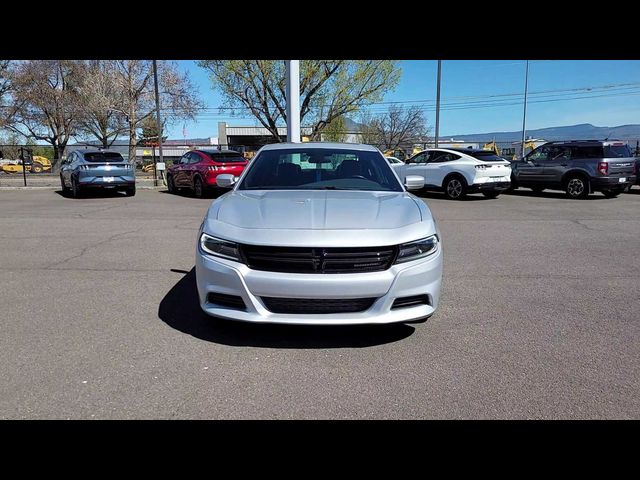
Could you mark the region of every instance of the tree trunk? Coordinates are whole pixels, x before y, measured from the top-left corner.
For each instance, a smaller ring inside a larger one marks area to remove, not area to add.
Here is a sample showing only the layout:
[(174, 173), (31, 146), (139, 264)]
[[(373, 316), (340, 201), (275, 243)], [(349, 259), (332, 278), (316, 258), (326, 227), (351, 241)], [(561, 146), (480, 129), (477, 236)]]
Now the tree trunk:
[(108, 149), (109, 147), (108, 142), (108, 138), (105, 136), (103, 136), (102, 139), (102, 146), (104, 149)]
[(136, 132), (136, 124), (135, 113), (131, 111), (129, 118), (129, 163), (135, 166), (136, 156), (136, 147), (137, 143)]

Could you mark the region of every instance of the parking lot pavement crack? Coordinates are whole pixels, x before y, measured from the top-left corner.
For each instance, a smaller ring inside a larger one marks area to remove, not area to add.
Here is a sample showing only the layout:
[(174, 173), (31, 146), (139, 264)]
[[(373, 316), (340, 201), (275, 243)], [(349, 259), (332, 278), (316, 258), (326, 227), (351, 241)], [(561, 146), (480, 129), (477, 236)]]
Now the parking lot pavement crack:
[(82, 248), (80, 253), (69, 257), (46, 266), (45, 269), (51, 269), (56, 266), (60, 265), (72, 260), (83, 256), (89, 249), (93, 248), (98, 247), (125, 235), (138, 232), (145, 227), (139, 227), (139, 228), (132, 230), (115, 234), (110, 236), (106, 239), (96, 243), (87, 246)]

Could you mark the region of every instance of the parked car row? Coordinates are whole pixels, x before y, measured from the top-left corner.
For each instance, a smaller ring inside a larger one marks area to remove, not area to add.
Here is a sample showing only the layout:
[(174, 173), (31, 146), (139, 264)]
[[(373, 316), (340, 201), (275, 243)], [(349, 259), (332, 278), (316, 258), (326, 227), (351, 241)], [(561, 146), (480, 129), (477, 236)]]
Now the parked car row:
[(428, 149), (413, 156), (404, 163), (387, 159), (401, 179), (408, 175), (422, 175), (425, 179), (425, 190), (443, 191), (448, 198), (460, 199), (469, 193), (482, 192), (487, 198), (495, 198), (502, 192), (514, 190), (521, 187), (529, 188), (535, 192), (541, 192), (546, 189), (564, 191), (569, 198), (586, 198), (590, 193), (600, 192), (609, 198), (615, 197), (638, 182), (638, 171), (640, 159), (636, 159), (628, 145), (620, 141), (581, 140), (548, 142), (533, 150), (521, 160), (509, 161), (488, 150), (462, 149)]

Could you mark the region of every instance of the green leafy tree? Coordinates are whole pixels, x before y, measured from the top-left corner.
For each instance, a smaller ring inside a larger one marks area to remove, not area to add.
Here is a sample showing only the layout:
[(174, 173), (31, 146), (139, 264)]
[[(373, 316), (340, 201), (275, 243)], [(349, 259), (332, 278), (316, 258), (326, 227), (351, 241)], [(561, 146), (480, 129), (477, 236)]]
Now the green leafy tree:
[[(158, 145), (159, 132), (157, 126), (157, 122), (155, 116), (144, 118), (144, 120), (141, 123), (141, 132), (138, 139), (139, 144), (143, 146), (152, 146), (153, 144)], [(162, 142), (165, 142), (167, 140), (167, 136), (162, 136)], [(162, 131), (166, 129), (163, 121)]]
[(346, 128), (346, 123), (344, 118), (345, 117), (341, 116), (336, 118), (327, 125), (325, 127), (322, 132), (324, 140), (332, 142), (343, 142), (347, 139)]
[[(386, 92), (395, 88), (399, 81), (401, 72), (397, 61), (388, 60), (300, 60), (300, 122), (311, 127), (311, 138), (317, 140), (324, 129), (336, 119), (352, 112), (358, 111), (361, 107), (380, 100)], [(278, 126), (286, 122), (286, 109), (285, 60), (202, 60), (197, 63), (209, 72), (213, 87), (221, 92), (224, 99), (223, 106), (230, 108), (232, 113), (248, 110), (271, 133), (274, 140), (281, 141), (277, 131)]]

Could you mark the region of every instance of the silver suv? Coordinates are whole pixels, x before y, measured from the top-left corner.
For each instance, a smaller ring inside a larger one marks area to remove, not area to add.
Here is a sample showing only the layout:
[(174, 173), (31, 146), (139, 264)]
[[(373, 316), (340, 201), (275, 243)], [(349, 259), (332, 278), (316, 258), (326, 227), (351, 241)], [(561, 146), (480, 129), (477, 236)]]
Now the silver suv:
[(590, 193), (599, 191), (609, 198), (616, 196), (635, 183), (636, 177), (636, 168), (635, 159), (629, 147), (625, 142), (617, 141), (581, 140), (577, 141), (561, 141), (549, 142), (533, 150), (521, 160), (512, 162), (512, 175), (511, 179), (513, 188), (526, 187), (540, 193), (545, 189), (564, 190), (569, 198), (586, 198)]
[(124, 160), (120, 153), (114, 151), (94, 149), (73, 151), (62, 163), (60, 174), (61, 186), (64, 194), (71, 192), (74, 198), (80, 197), (81, 193), (89, 189), (101, 189), (124, 190), (128, 196), (134, 196), (136, 191), (135, 182), (135, 172), (133, 166)]

